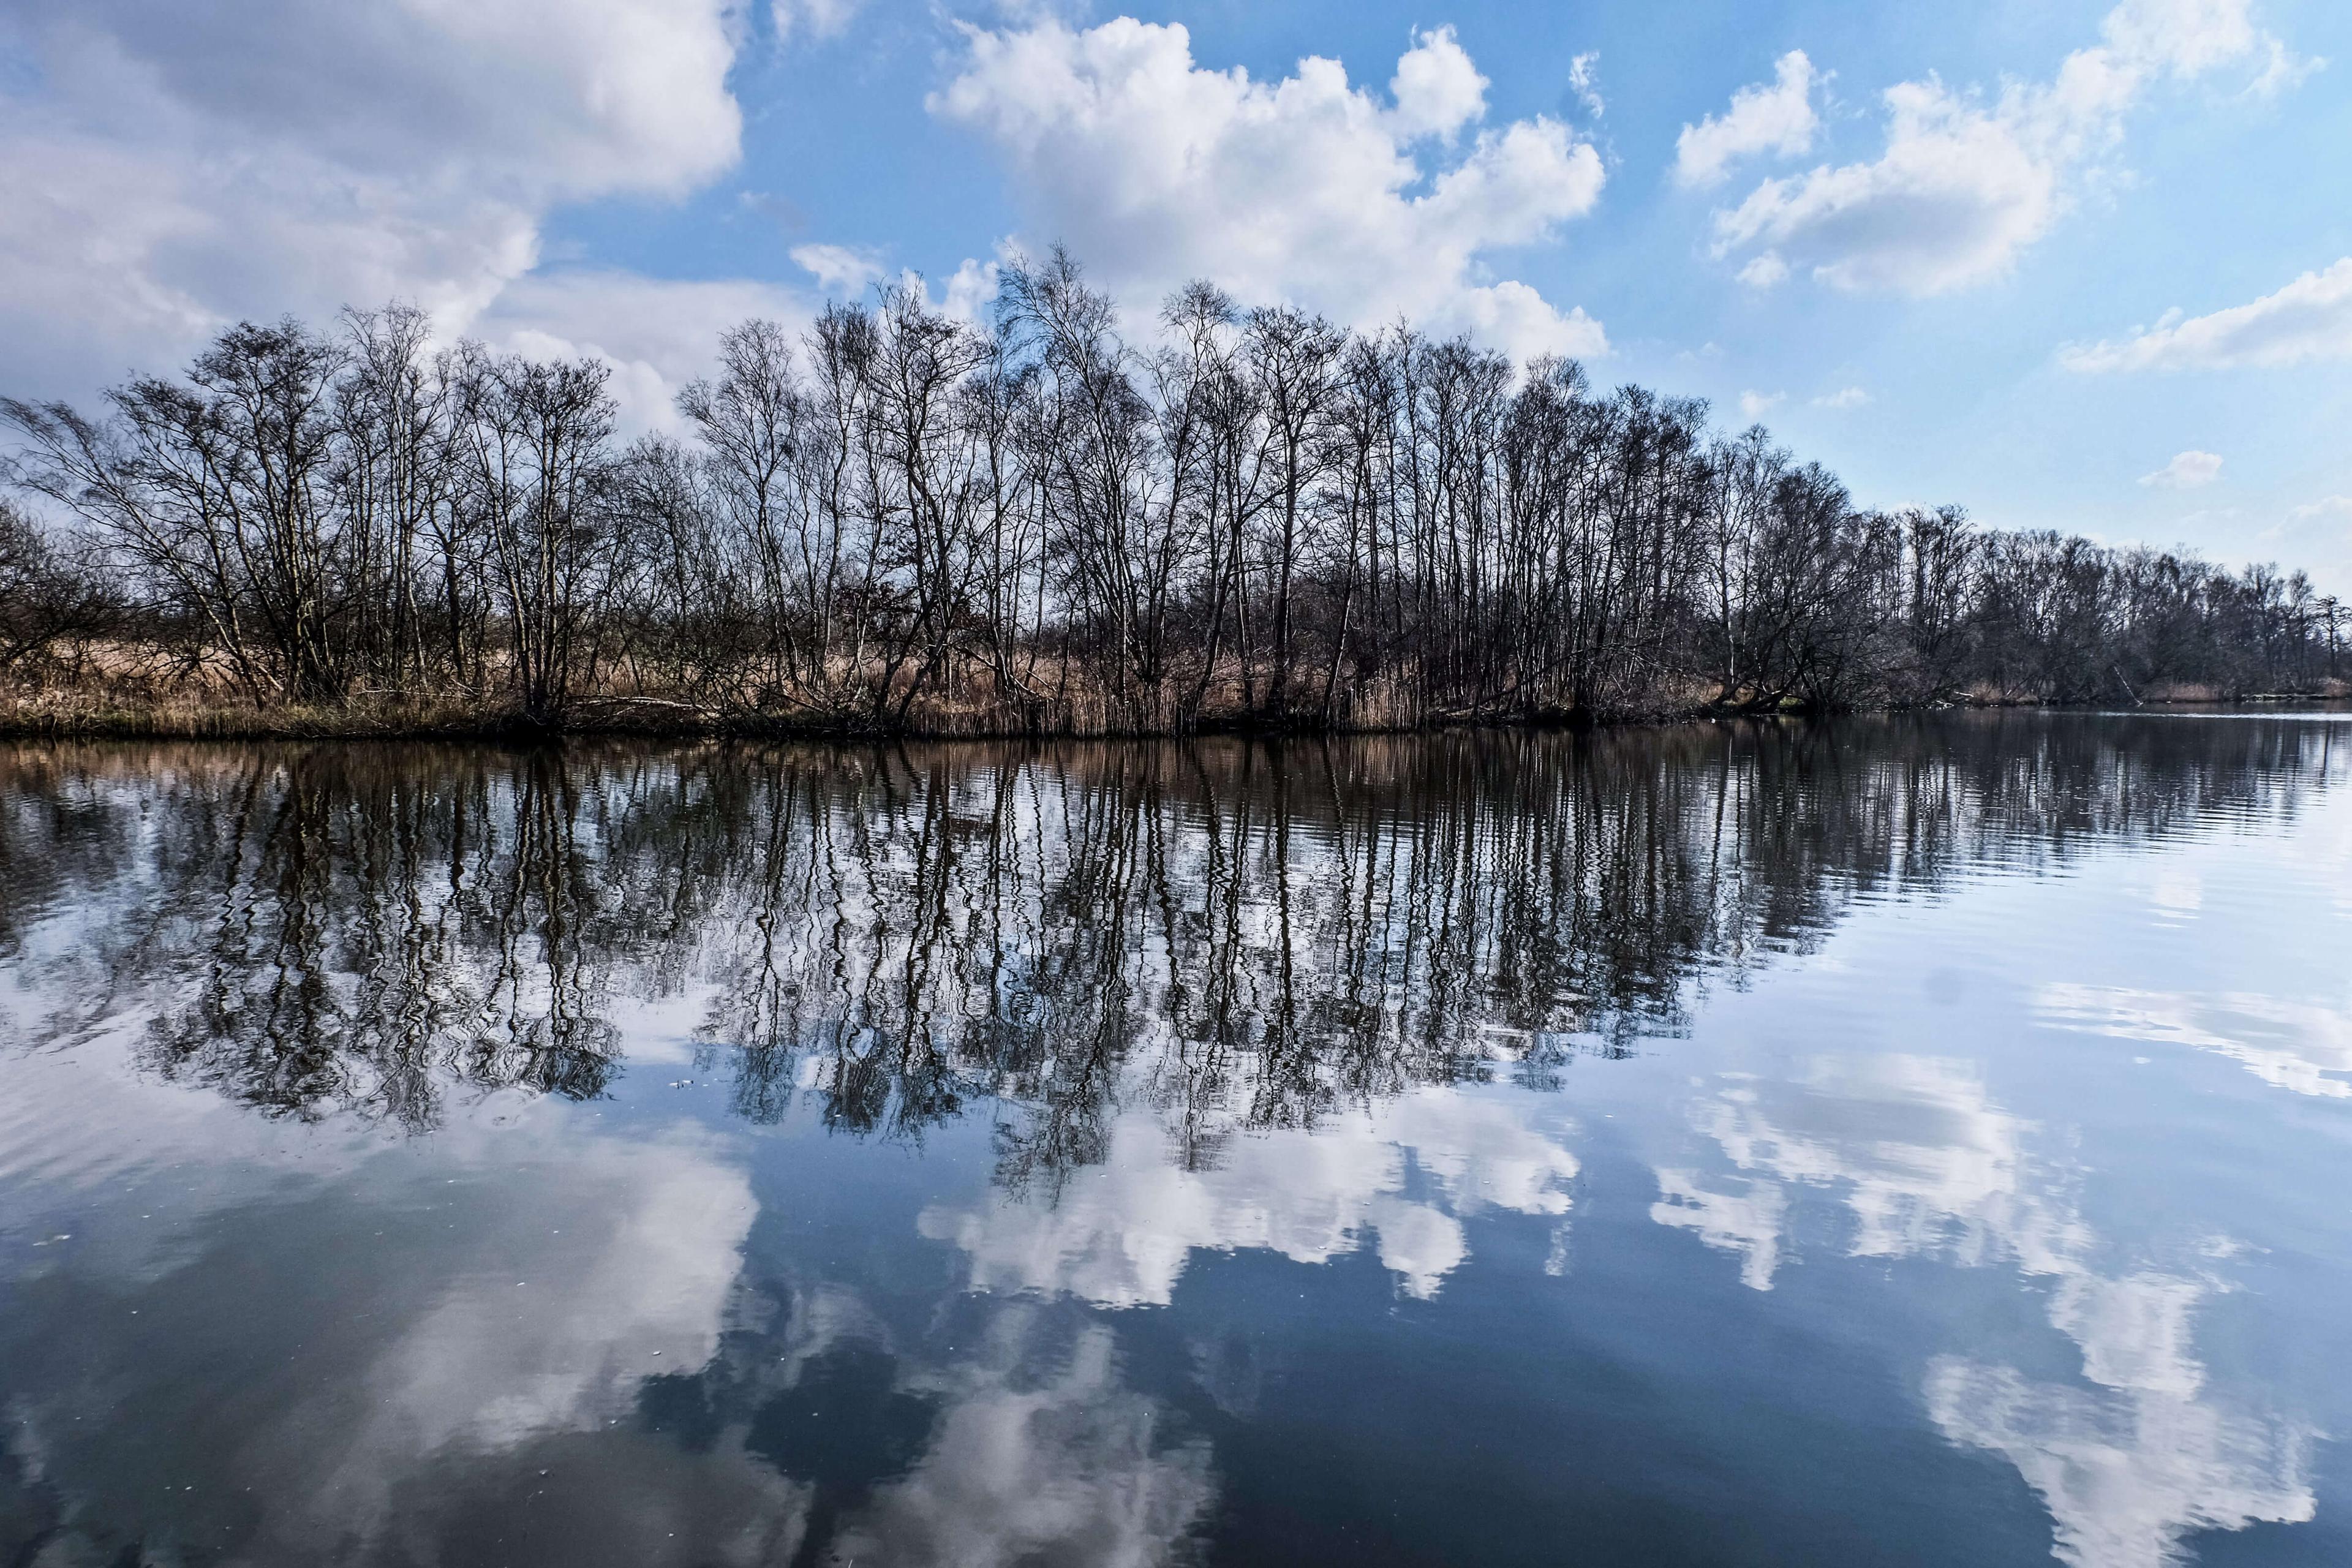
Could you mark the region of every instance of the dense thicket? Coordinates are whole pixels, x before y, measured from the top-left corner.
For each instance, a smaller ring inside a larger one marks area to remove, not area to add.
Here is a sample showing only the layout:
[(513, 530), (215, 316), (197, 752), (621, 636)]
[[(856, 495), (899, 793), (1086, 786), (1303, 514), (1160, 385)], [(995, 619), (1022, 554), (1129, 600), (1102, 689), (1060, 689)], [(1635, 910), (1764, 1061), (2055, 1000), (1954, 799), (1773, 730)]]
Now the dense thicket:
[(940, 315), (912, 288), (827, 310), (803, 338), (753, 321), (722, 337), (717, 374), (678, 395), (680, 437), (618, 439), (606, 366), (437, 347), (414, 310), (349, 312), (331, 334), (291, 321), (228, 331), (179, 378), (146, 377), (112, 392), (100, 419), (58, 404), (0, 403), (20, 440), (8, 476), (65, 525), (53, 540), (10, 513), (0, 529), (0, 656), (232, 685), (260, 703), (456, 694), (554, 724), (633, 703), (677, 703), (711, 717), (859, 728), (1180, 730), (1206, 724), (1395, 725), (1725, 707), (1833, 707), (1985, 696), (2066, 700), (2199, 686), (2219, 693), (2315, 689), (2345, 674), (2346, 616), (2300, 574), (2225, 571), (2189, 556), (1972, 527), (1959, 510), (1873, 511), (1757, 427), (1713, 434), (1705, 404), (1628, 387), (1602, 395), (1572, 361), (1514, 363), (1464, 339), (1348, 331), (1287, 307), (1244, 310), (1207, 283), (1173, 295), (1147, 342), (1123, 334), (1111, 303), (1064, 255), (1011, 268), (989, 327)]

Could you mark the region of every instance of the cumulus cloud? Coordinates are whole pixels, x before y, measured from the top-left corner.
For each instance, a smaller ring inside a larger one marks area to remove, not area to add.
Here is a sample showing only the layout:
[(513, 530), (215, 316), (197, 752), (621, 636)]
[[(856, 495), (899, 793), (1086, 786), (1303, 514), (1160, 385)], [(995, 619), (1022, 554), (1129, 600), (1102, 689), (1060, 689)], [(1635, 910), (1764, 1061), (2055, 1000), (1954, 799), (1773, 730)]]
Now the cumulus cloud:
[(2137, 482), (2140, 486), (2180, 489), (2200, 488), (2218, 479), (2223, 459), (2218, 455), (2200, 450), (2186, 450), (2176, 455), (2161, 468), (2140, 478)]
[(1716, 215), (1718, 252), (1760, 246), (1782, 274), (1792, 265), (1809, 266), (1814, 276), (1840, 288), (1932, 294), (1987, 277), (2003, 268), (2018, 249), (2045, 230), (2058, 210), (2058, 171), (1997, 116), (1932, 81), (1901, 84), (1885, 93), (1890, 121), (1886, 153), (1875, 163), (1819, 167), (1800, 178), (1766, 180), (1737, 206)]
[(2125, 0), (2103, 20), (2101, 40), (2070, 54), (2049, 81), (2012, 81), (1993, 96), (1952, 89), (1934, 76), (1885, 89), (1886, 143), (1878, 158), (1761, 181), (1744, 199), (1715, 215), (1717, 254), (1762, 254), (1839, 289), (1932, 296), (2000, 276), (2067, 210), (2083, 174), (2119, 142), (2126, 115), (2153, 85), (2261, 61), (2267, 80), (2284, 46), (2252, 23), (2249, 0)]
[(0, 83), (0, 352), (18, 392), (86, 391), (89, 380), (177, 355), (237, 316), (324, 315), (343, 302), (411, 298), (453, 326), (467, 325), (539, 261), (541, 222), (556, 204), (621, 194), (675, 196), (733, 164), (741, 117), (725, 82), (739, 40), (728, 0), (488, 0), (462, 6), (262, 0), (232, 7), (152, 7), (129, 0), (25, 0), (0, 20), (0, 49), (31, 64)]
[(1743, 417), (1752, 421), (1761, 417), (1785, 400), (1785, 393), (1780, 392), (1766, 394), (1752, 390), (1744, 390), (1738, 395), (1738, 404)]
[(1485, 83), (1450, 29), (1421, 34), (1399, 63), (1386, 97), (1349, 83), (1339, 62), (1309, 57), (1279, 81), (1196, 65), (1186, 28), (1121, 18), (1079, 32), (1050, 19), (1018, 30), (968, 29), (961, 69), (928, 103), (935, 116), (983, 135), (1006, 160), (1032, 243), (1064, 240), (1125, 300), (1147, 306), (1188, 277), (1210, 277), (1249, 303), (1291, 300), (1359, 324), (1409, 315), (1431, 327), (1485, 331), (1511, 352), (1606, 353), (1603, 329), (1580, 309), (1562, 311), (1521, 281), (1490, 279), (1486, 257), (1500, 248), (1544, 242), (1596, 205), (1605, 178), (1598, 153), (1549, 116), (1485, 124)]
[(1776, 62), (1774, 82), (1744, 87), (1734, 94), (1729, 109), (1723, 115), (1707, 117), (1696, 125), (1685, 124), (1677, 140), (1675, 178), (1687, 187), (1706, 187), (1723, 182), (1735, 161), (1766, 152), (1791, 157), (1810, 151), (1819, 121), (1811, 99), (1815, 79), (1811, 61), (1801, 50), (1790, 50)]
[[(1149, 1115), (1130, 1116), (1116, 1123), (1106, 1162), (1073, 1177), (1050, 1204), (999, 1191), (976, 1208), (929, 1208), (919, 1218), (922, 1235), (952, 1243), (968, 1255), (975, 1289), (1067, 1292), (1111, 1308), (1168, 1303), (1193, 1252), (1262, 1247), (1302, 1262), (1322, 1263), (1372, 1240), (1377, 1255), (1408, 1296), (1430, 1298), (1469, 1254), (1463, 1220), (1486, 1209), (1565, 1217), (1580, 1163), (1571, 1152), (1527, 1123), (1525, 1103), (1426, 1088), (1316, 1131), (1286, 1128), (1234, 1142), (1222, 1163), (1206, 1169), (1179, 1165), (1167, 1159), (1164, 1134)], [(1430, 1189), (1423, 1197), (1407, 1195), (1416, 1173)]]
[(1866, 405), (1874, 401), (1872, 395), (1864, 388), (1857, 385), (1851, 385), (1815, 397), (1811, 400), (1814, 406), (1836, 410), (1846, 410)]
[(2288, 366), (2319, 361), (2352, 359), (2352, 256), (2319, 271), (2305, 272), (2289, 284), (2252, 302), (2191, 318), (2174, 310), (2158, 323), (2122, 341), (2070, 347), (2061, 352), (2061, 363), (2076, 372), (2102, 372)]
[(1487, 79), (1479, 73), (1449, 26), (1416, 37), (1413, 47), (1402, 57), (1390, 84), (1395, 121), (1407, 138), (1432, 135), (1452, 142), (1465, 126), (1485, 116)]

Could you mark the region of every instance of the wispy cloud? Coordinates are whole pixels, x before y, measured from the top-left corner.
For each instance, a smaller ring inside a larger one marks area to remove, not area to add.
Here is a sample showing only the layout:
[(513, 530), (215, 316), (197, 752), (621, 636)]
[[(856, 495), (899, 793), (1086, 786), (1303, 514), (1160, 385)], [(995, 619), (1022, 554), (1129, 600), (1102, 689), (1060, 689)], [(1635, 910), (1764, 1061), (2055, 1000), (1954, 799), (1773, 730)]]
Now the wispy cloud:
[(2306, 272), (2279, 289), (2245, 304), (2190, 318), (2177, 310), (2122, 341), (2068, 347), (2061, 352), (2061, 363), (2078, 373), (2288, 366), (2317, 361), (2352, 359), (2352, 256), (2322, 270)]
[(1607, 106), (1598, 89), (1597, 73), (1599, 51), (1588, 51), (1575, 56), (1570, 60), (1570, 81), (1571, 90), (1583, 109), (1596, 120), (1605, 115)]
[(2184, 489), (2200, 488), (2213, 482), (2219, 476), (2223, 460), (2218, 454), (2194, 449), (2179, 453), (2161, 468), (2140, 478), (2137, 482), (2142, 487)]
[(856, 294), (881, 279), (886, 269), (877, 256), (866, 249), (829, 243), (810, 243), (792, 247), (788, 253), (793, 261), (814, 277), (821, 287), (833, 293)]

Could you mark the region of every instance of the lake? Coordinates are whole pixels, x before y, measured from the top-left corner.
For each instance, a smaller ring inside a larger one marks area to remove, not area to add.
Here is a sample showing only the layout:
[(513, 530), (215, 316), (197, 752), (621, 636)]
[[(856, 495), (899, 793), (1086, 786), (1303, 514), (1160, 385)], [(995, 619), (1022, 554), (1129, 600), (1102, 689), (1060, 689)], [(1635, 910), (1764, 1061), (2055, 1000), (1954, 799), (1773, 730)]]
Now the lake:
[(0, 1562), (8, 1564), (1942, 1564), (2352, 1563), (2352, 715), (2005, 712), (1832, 722), (1292, 742), (885, 747), (24, 744), (0, 752)]

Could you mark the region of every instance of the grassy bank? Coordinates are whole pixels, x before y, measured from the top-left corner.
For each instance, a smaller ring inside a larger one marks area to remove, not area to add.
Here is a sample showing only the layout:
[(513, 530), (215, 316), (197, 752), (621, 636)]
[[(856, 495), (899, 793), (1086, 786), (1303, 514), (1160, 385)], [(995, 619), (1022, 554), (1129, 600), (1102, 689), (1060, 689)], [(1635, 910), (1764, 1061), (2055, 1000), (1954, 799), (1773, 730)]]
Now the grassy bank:
[[(535, 721), (509, 704), (461, 697), (435, 701), (408, 699), (359, 699), (342, 704), (258, 703), (238, 697), (148, 697), (76, 691), (0, 694), (0, 739), (443, 739), (539, 740), (557, 734), (837, 739), (975, 739), (1027, 737), (1109, 737), (1178, 733), (1178, 729), (1115, 722), (1090, 703), (1049, 713), (1034, 723), (994, 705), (918, 703), (901, 719), (817, 712), (764, 712), (706, 706), (668, 699), (592, 699), (573, 705), (559, 726)], [(1181, 732), (1288, 731), (1381, 732), (1527, 721), (1445, 719), (1431, 721), (1322, 724), (1308, 714), (1277, 725), (1231, 713), (1213, 713)], [(1599, 721), (1655, 721), (1697, 715), (1702, 706), (1680, 702), (1609, 713)]]
[(49, 691), (0, 697), (0, 736), (14, 738), (233, 739), (254, 738), (374, 738), (488, 736), (502, 731), (501, 715), (473, 704), (403, 702), (314, 707), (291, 703), (265, 707), (236, 700), (123, 698), (106, 694)]

